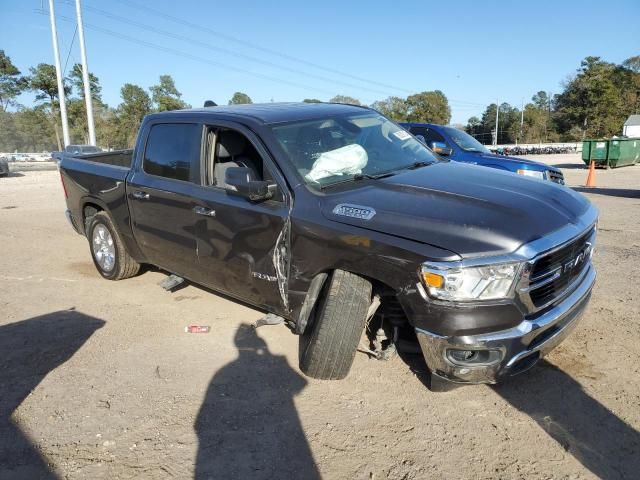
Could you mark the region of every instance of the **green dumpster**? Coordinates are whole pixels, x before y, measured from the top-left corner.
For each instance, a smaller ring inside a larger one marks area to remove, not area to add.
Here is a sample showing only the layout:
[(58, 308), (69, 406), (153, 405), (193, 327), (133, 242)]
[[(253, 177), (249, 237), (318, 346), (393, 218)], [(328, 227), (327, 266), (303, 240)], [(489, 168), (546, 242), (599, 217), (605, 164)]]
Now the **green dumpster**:
[(614, 138), (609, 141), (608, 163), (611, 168), (632, 165), (640, 162), (640, 138)]
[(595, 160), (595, 165), (601, 167), (608, 167), (607, 159), (608, 161), (609, 140), (585, 140), (583, 143), (583, 147), (582, 158), (586, 165), (589, 165), (591, 160)]
[(585, 140), (583, 141), (582, 154), (582, 160), (588, 165), (590, 161), (591, 144), (591, 140)]

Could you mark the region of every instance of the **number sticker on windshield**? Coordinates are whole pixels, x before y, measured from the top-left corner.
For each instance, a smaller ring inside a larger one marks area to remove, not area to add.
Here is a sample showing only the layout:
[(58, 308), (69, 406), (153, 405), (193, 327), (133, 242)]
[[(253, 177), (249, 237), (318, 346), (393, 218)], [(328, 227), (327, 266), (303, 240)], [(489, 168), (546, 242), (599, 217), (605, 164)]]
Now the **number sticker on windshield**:
[(409, 133), (403, 130), (399, 130), (393, 133), (398, 139), (405, 141), (403, 140), (405, 140), (409, 139), (411, 136)]

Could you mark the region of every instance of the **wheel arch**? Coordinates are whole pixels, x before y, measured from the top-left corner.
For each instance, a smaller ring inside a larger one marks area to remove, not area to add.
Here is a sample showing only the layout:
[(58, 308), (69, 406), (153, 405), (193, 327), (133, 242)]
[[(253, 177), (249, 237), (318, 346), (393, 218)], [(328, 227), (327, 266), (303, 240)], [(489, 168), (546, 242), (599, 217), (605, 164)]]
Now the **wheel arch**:
[(81, 210), (82, 220), (81, 224), (86, 237), (87, 233), (88, 221), (97, 213), (101, 211), (109, 211), (106, 207), (103, 202), (96, 198), (92, 197), (84, 197), (81, 202)]
[(398, 298), (400, 290), (392, 286), (388, 281), (371, 276), (360, 271), (356, 268), (342, 267), (334, 267), (328, 268), (316, 274), (312, 279), (303, 303), (297, 316), (294, 331), (297, 335), (301, 335), (305, 331), (312, 313), (319, 303), (326, 288), (324, 288), (334, 271), (339, 270), (359, 276), (372, 284), (372, 298), (377, 295), (381, 298), (383, 302), (385, 297), (390, 297)]

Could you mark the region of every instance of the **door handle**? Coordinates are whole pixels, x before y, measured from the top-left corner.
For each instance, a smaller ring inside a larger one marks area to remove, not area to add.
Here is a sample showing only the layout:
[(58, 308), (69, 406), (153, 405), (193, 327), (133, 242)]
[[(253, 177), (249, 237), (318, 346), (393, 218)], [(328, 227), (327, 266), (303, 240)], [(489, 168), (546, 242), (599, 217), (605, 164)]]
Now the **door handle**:
[(192, 209), (196, 214), (205, 216), (214, 217), (216, 216), (215, 210), (200, 206), (196, 206)]
[(150, 197), (151, 196), (147, 193), (142, 191), (134, 191), (132, 195), (134, 198), (139, 199), (149, 199)]

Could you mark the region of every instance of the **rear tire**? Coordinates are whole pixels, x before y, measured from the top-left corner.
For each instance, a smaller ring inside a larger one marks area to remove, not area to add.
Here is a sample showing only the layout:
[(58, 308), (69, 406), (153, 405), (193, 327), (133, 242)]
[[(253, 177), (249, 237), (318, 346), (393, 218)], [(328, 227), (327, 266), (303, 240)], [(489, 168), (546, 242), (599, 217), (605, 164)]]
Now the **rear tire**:
[(93, 261), (98, 271), (105, 279), (114, 280), (119, 280), (129, 278), (134, 276), (140, 271), (140, 266), (127, 252), (116, 229), (113, 224), (112, 220), (106, 212), (101, 211), (92, 216), (88, 221), (89, 227), (87, 230), (90, 249)]
[(299, 359), (300, 369), (308, 376), (319, 379), (344, 379), (350, 371), (361, 336), (365, 326), (367, 312), (371, 301), (372, 287), (370, 281), (351, 273), (336, 269), (326, 284), (318, 306), (312, 314), (311, 322), (300, 337), (299, 346)]

